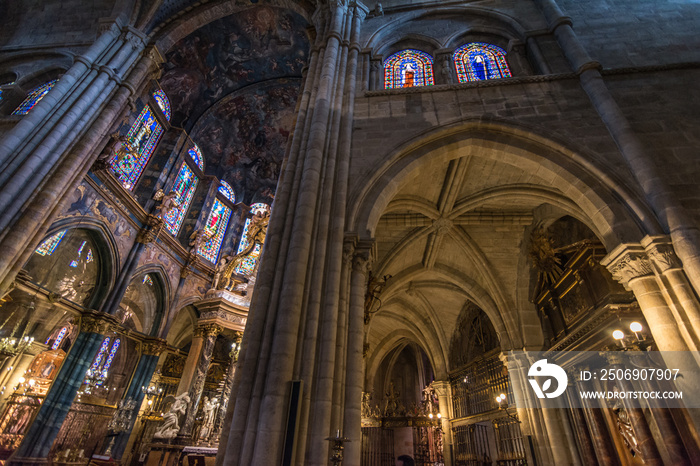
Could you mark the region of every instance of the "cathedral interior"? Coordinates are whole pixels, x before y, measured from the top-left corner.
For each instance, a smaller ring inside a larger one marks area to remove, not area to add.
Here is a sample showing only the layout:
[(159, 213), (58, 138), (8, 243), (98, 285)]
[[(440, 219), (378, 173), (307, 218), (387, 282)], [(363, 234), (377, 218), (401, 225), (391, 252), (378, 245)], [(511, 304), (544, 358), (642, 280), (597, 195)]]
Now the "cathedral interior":
[[(380, 3), (349, 0), (2, 0), (0, 8), (0, 465), (453, 466), (700, 465), (700, 184), (700, 3), (694, 0), (385, 0)], [(577, 399), (584, 393), (679, 393), (683, 400)], [(606, 373), (618, 378), (592, 377), (585, 354)], [(558, 368), (546, 380), (532, 370)], [(575, 361), (563, 369), (563, 354)]]

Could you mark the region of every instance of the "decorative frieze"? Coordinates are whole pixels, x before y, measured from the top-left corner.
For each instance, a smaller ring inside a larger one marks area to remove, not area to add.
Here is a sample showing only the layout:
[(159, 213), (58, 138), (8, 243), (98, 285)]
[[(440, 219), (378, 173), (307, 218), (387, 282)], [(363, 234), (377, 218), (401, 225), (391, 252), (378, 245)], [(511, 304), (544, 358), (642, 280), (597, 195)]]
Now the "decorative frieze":
[(143, 341), (141, 348), (143, 355), (156, 356), (160, 356), (167, 348), (167, 342), (162, 339), (151, 339)]

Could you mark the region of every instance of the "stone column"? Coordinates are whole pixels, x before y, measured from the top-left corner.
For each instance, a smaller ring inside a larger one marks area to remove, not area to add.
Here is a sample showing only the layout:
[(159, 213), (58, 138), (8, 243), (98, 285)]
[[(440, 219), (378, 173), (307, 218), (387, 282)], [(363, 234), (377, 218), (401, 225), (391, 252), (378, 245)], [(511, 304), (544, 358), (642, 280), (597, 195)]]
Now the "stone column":
[(64, 420), (83, 381), (86, 372), (93, 360), (105, 335), (117, 326), (117, 321), (111, 316), (93, 311), (87, 311), (82, 315), (80, 325), (80, 332), (62, 365), (54, 381), (33, 422), (19, 447), (11, 457), (8, 464), (15, 465), (32, 464), (36, 462), (45, 463), (47, 456)]
[[(596, 400), (586, 399), (583, 400), (586, 423), (589, 429), (592, 442), (595, 448), (595, 454), (598, 459), (599, 464), (606, 465), (620, 465), (619, 460), (614, 447), (603, 415), (601, 407)], [(581, 379), (579, 370), (575, 376), (576, 385), (579, 392), (595, 390), (590, 383)]]
[(369, 76), (370, 84), (370, 90), (381, 90), (384, 88), (383, 69), (383, 62), (379, 59), (372, 59), (370, 62), (370, 78)]
[(116, 459), (120, 459), (125, 451), (140, 409), (144, 396), (142, 389), (143, 386), (148, 386), (158, 363), (159, 358), (161, 354), (167, 347), (167, 341), (155, 338), (148, 338), (141, 345), (141, 356), (138, 363), (130, 383), (123, 397), (124, 401), (131, 399), (135, 401), (135, 407), (132, 413), (132, 419), (131, 424), (127, 430), (118, 434), (115, 441), (112, 451), (112, 457)]
[(185, 419), (178, 435), (178, 438), (189, 441), (192, 434), (195, 419), (202, 394), (206, 377), (209, 367), (216, 339), (218, 335), (224, 329), (220, 326), (215, 324), (204, 324), (199, 326), (195, 330), (195, 335), (203, 338), (203, 342), (189, 389), (190, 404)]
[[(623, 404), (628, 416), (636, 438), (639, 452), (644, 464), (648, 464), (654, 466), (662, 466), (663, 462), (642, 409), (633, 405), (625, 400)], [(612, 370), (620, 370), (624, 371), (625, 367), (622, 362), (620, 355), (615, 352), (604, 352), (604, 356), (608, 362), (609, 366)], [(622, 392), (629, 392), (634, 391), (633, 385), (623, 378), (614, 382)]]
[(360, 464), (361, 450), (361, 407), (364, 377), (363, 342), (364, 344), (364, 307), (370, 256), (369, 248), (356, 247), (352, 260), (352, 266), (350, 279), (347, 353), (343, 434), (351, 441), (345, 445), (345, 464)]
[[(33, 193), (34, 197), (25, 203), (14, 202), (10, 204), (23, 211), (23, 215), (13, 218), (11, 228), (5, 228), (0, 235), (0, 294), (9, 287), (16, 274), (32, 253), (57, 215), (63, 210), (69, 198), (65, 193), (69, 193), (83, 178), (98, 156), (99, 145), (104, 143), (105, 136), (118, 120), (129, 99), (135, 92), (134, 88), (139, 86), (148, 76), (152, 65), (162, 59), (155, 48), (150, 48), (144, 53), (136, 66), (129, 69), (129, 78), (121, 82), (116, 93), (103, 108), (95, 103), (96, 96), (91, 94), (88, 107), (103, 110), (94, 117), (60, 125), (63, 129), (70, 127), (74, 132), (85, 131), (80, 140), (74, 143), (59, 161), (48, 163), (43, 159), (42, 164), (51, 170), (43, 181), (40, 176), (31, 175), (35, 181), (44, 183), (42, 189)], [(36, 113), (39, 106), (47, 105), (46, 110), (51, 108), (56, 89), (54, 89), (29, 113), (30, 117)], [(48, 153), (60, 155), (64, 152), (53, 147)], [(72, 144), (71, 139), (60, 136), (62, 143)], [(109, 96), (109, 92), (104, 92), (99, 95)], [(7, 134), (3, 142), (8, 140)]]
[[(585, 416), (584, 408), (578, 407), (570, 407), (568, 410), (570, 414), (578, 442), (579, 447), (579, 451), (583, 464), (587, 466), (595, 466), (598, 464), (595, 456), (595, 450)], [(573, 399), (572, 392), (577, 392), (576, 383), (577, 377), (580, 377), (580, 371), (572, 370), (568, 372), (568, 387), (572, 390), (567, 390), (567, 394), (569, 399), (569, 406), (577, 406), (570, 401)]]
[(451, 413), (450, 407), (451, 403), (451, 387), (449, 381), (434, 381), (432, 385), (438, 395), (439, 405), (439, 412), (441, 416), (441, 427), (443, 435), (443, 455), (445, 465), (450, 466), (454, 464), (452, 456), (453, 448), (452, 430), (450, 425)]

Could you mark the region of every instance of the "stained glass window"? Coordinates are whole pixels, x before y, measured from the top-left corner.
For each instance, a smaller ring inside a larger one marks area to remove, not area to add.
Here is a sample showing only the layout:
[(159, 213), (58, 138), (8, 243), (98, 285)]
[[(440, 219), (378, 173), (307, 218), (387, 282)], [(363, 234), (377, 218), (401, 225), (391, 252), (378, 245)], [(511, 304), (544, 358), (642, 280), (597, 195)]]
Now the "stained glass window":
[(189, 167), (186, 162), (183, 162), (171, 192), (176, 192), (176, 200), (178, 207), (167, 213), (164, 218), (166, 227), (171, 234), (177, 235), (195, 192), (198, 180), (194, 173)]
[(159, 91), (154, 92), (153, 96), (157, 103), (159, 107), (165, 115), (167, 121), (170, 121), (171, 115), (171, 109), (168, 97), (166, 95), (162, 90), (157, 90)]
[(142, 283), (151, 286), (153, 286), (153, 281), (149, 274), (145, 274)]
[(63, 238), (67, 230), (64, 230), (59, 232), (44, 240), (38, 247), (35, 251), (38, 254), (45, 256), (51, 255), (57, 247)]
[(12, 115), (26, 115), (38, 102), (42, 100), (45, 95), (51, 90), (58, 81), (58, 79), (48, 82), (32, 90), (22, 103), (12, 112)]
[(191, 148), (189, 149), (188, 153), (194, 162), (196, 163), (200, 170), (204, 170), (203, 158), (200, 150), (196, 144)]
[(145, 106), (127, 134), (127, 140), (110, 161), (111, 168), (125, 189), (133, 189), (156, 146), (163, 132), (163, 128), (156, 120), (149, 106)]
[[(67, 327), (63, 327), (57, 336), (51, 348), (53, 350), (54, 350), (58, 349), (61, 344), (62, 341), (66, 335), (67, 331)], [(47, 343), (48, 345), (48, 340)]]
[[(256, 244), (254, 248), (236, 268), (234, 272), (238, 274), (249, 275), (253, 273), (258, 261), (262, 247), (260, 244)], [(247, 237), (252, 218), (248, 218), (245, 223), (238, 249), (237, 254), (241, 253), (249, 245)], [(256, 203), (251, 206), (251, 212), (253, 215), (270, 211), (270, 207), (266, 204), (262, 203)]]
[(116, 339), (113, 344), (102, 368), (101, 372), (101, 376), (106, 379), (108, 372), (109, 368), (110, 368), (118, 349), (120, 345), (120, 339)]
[(504, 78), (512, 76), (505, 58), (506, 51), (501, 48), (487, 43), (474, 42), (459, 47), (454, 53), (453, 58), (460, 83), (472, 82), (482, 80)]
[[(94, 359), (92, 364), (86, 373), (86, 379), (83, 383), (88, 384), (89, 382), (87, 378), (95, 379), (97, 385), (102, 385), (107, 378), (109, 369), (115, 357), (120, 344), (120, 339), (115, 339), (108, 353), (107, 350), (109, 347), (110, 337), (106, 337), (103, 341), (97, 355)], [(89, 393), (88, 389), (84, 390)]]
[(221, 246), (228, 224), (229, 219), (231, 215), (231, 209), (226, 206), (219, 200), (215, 198), (213, 206), (205, 225), (204, 231), (208, 238), (209, 238), (199, 250), (198, 253), (203, 257), (213, 263), (216, 263)]
[(392, 55), (384, 62), (385, 84), (386, 89), (434, 85), (433, 68), (433, 58), (428, 54), (419, 50), (407, 49)]
[(91, 366), (88, 370), (88, 375), (92, 375), (97, 373), (101, 365), (110, 342), (110, 337), (106, 337), (103, 342)]
[(235, 204), (235, 196), (234, 192), (232, 188), (227, 182), (222, 180), (218, 189), (219, 194), (220, 193), (229, 200), (233, 203)]

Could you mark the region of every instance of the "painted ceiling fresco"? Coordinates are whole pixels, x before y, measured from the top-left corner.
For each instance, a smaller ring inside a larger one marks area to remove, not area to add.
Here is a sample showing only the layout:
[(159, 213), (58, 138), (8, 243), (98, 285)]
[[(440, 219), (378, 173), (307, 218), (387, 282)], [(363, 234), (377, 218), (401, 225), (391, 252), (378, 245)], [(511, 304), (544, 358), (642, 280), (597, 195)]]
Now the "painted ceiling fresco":
[(294, 110), (302, 80), (294, 78), (269, 81), (249, 86), (224, 98), (202, 116), (191, 132), (192, 139), (196, 141), (207, 160), (207, 172), (227, 181), (236, 190), (236, 198), (249, 205), (255, 202), (271, 203), (273, 199), (288, 139), (294, 123)]
[(200, 28), (180, 41), (167, 53), (161, 84), (170, 99), (175, 115), (175, 124), (189, 130), (201, 115), (215, 103), (232, 92), (254, 83), (282, 77), (301, 77), (302, 68), (306, 65), (310, 44), (305, 32), (308, 23), (303, 17), (292, 11), (264, 6), (249, 9), (215, 21)]

